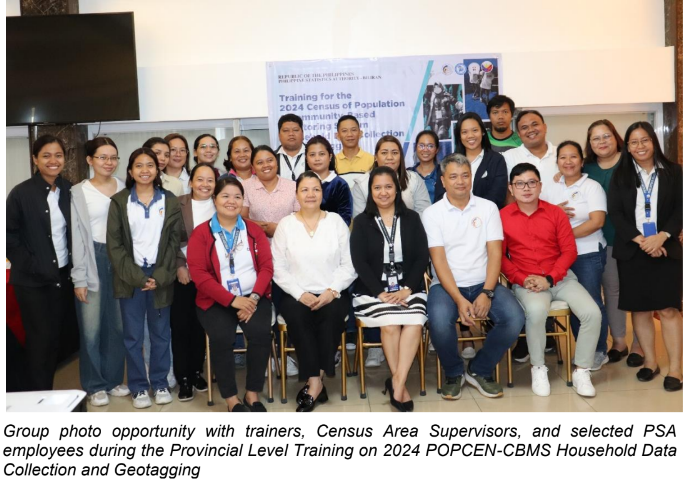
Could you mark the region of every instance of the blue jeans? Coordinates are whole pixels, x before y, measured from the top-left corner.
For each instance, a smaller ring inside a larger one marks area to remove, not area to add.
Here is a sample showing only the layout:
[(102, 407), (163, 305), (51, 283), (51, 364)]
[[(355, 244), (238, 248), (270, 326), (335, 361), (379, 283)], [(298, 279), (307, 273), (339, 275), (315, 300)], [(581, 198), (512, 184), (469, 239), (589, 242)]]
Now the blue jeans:
[(125, 352), (123, 338), (123, 329), (119, 303), (113, 296), (113, 271), (107, 253), (106, 244), (94, 242), (95, 257), (99, 280), (99, 290), (95, 292), (88, 289), (87, 296), (88, 303), (83, 303), (76, 299), (76, 311), (80, 336), (79, 367), (82, 388), (89, 394), (104, 390), (110, 390), (123, 383)]
[[(488, 334), (483, 346), (477, 353), (470, 365), (471, 372), (483, 377), (491, 377), (496, 366), (507, 350), (517, 338), (525, 322), (525, 316), (522, 308), (512, 293), (505, 287), (497, 284), (488, 315), (494, 326)], [(430, 288), (427, 305), (430, 337), (441, 362), (447, 377), (457, 377), (463, 375), (465, 371), (464, 363), (458, 351), (456, 324), (459, 314), (457, 305), (441, 285), (438, 284)], [(482, 291), (483, 283), (471, 287), (459, 288), (461, 295), (472, 303)]]
[[(128, 386), (132, 393), (147, 391), (151, 386), (153, 390), (168, 388), (167, 375), (170, 369), (171, 362), (170, 347), (171, 336), (170, 323), (170, 306), (158, 310), (154, 306), (154, 291), (143, 291), (139, 288), (135, 288), (132, 298), (120, 299), (120, 305), (122, 314), (124, 337), (124, 343), (126, 350)], [(151, 342), (149, 371), (147, 376), (142, 350), (144, 333), (144, 326), (147, 321)], [(142, 267), (143, 272), (148, 276), (152, 275), (153, 267)]]
[[(609, 324), (607, 312), (601, 296), (602, 278), (607, 258), (606, 247), (599, 251), (578, 256), (576, 260), (570, 268), (577, 277), (578, 281), (587, 291), (598, 306), (601, 312), (601, 329), (597, 345), (595, 351), (607, 354), (607, 340), (609, 329)], [(580, 321), (575, 315), (571, 315), (571, 325), (574, 336), (577, 339), (580, 326)]]

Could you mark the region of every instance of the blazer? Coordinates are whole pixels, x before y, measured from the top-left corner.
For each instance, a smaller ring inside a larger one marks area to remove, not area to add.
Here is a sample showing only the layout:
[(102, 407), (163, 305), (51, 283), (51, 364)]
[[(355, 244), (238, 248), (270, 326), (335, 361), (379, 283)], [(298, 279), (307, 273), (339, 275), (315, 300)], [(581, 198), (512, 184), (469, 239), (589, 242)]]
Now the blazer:
[[(350, 239), (351, 258), (359, 279), (355, 282), (354, 293), (376, 297), (383, 292), (386, 285), (381, 280), (383, 271), (384, 249), (384, 237), (374, 217), (362, 213), (355, 218)], [(401, 218), (400, 231), (402, 247), (403, 262), (403, 279), (401, 283), (409, 288), (415, 293), (424, 290), (424, 274), (429, 263), (429, 254), (427, 237), (420, 216), (417, 212), (408, 209), (406, 213)]]
[[(477, 170), (472, 187), (472, 193), (477, 196), (494, 202), (500, 210), (505, 206), (505, 202), (508, 184), (508, 175), (506, 163), (502, 154), (491, 150), (484, 152), (484, 156)], [(434, 203), (444, 197), (445, 189), (442, 182), (438, 180), (435, 187), (435, 194)]]
[[(215, 303), (228, 307), (236, 297), (222, 285), (221, 269), (215, 246), (215, 238), (211, 230), (210, 221), (207, 221), (197, 227), (193, 232), (188, 243), (188, 256), (187, 261), (191, 277), (197, 287), (196, 305), (203, 310), (207, 310)], [(270, 244), (263, 230), (256, 224), (249, 220), (244, 220), (246, 225), (249, 247), (257, 277), (253, 292), (271, 299), (271, 282), (273, 275), (273, 265)]]
[[(682, 246), (679, 241), (679, 235), (683, 227), (683, 207), (682, 203), (683, 195), (682, 169), (680, 165), (670, 162), (665, 162), (665, 175), (659, 174), (657, 209), (657, 231), (667, 231), (671, 236), (664, 244), (668, 257), (678, 260), (682, 260)], [(616, 229), (616, 234), (613, 247), (613, 257), (619, 260), (630, 260), (639, 249), (639, 245), (631, 240), (642, 233), (636, 228), (635, 209), (638, 192), (636, 187), (623, 187), (616, 185), (615, 178), (618, 172), (617, 168), (610, 184), (608, 195), (608, 213)], [(667, 181), (667, 177), (672, 177), (672, 182)]]
[[(6, 200), (6, 254), (11, 263), (10, 276), (10, 284), (29, 287), (40, 287), (59, 283), (60, 277), (56, 253), (52, 242), (50, 214), (47, 196), (51, 187), (42, 177), (39, 172), (13, 188)], [(67, 247), (71, 264), (71, 221), (70, 198), (71, 183), (59, 175), (54, 184), (60, 189), (59, 206), (67, 225)]]

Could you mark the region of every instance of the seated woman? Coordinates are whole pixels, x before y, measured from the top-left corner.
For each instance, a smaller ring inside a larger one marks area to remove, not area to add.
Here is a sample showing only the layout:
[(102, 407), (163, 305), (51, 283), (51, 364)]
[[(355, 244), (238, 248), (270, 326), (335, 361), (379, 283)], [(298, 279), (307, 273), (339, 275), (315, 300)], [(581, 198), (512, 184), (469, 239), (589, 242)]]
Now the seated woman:
[(413, 402), (405, 385), (408, 374), (420, 342), (422, 326), (427, 320), (426, 303), (427, 296), (423, 289), (423, 276), (429, 261), (427, 237), (419, 215), (406, 207), (401, 198), (399, 181), (394, 171), (387, 167), (378, 167), (371, 172), (368, 190), (368, 198), (365, 212), (356, 217), (351, 237), (351, 257), (359, 278), (355, 285), (353, 303), (356, 316), (372, 327), (381, 327), (381, 341), (393, 377), (386, 380), (386, 388), (389, 392), (391, 404), (400, 412), (413, 411)]
[[(388, 166), (397, 173), (401, 190), (401, 195), (406, 206), (420, 214), (432, 204), (424, 181), (415, 171), (406, 171), (405, 160), (402, 145), (398, 139), (390, 135), (385, 135), (378, 140), (375, 149), (375, 161), (373, 169), (379, 166)], [(352, 189), (353, 203), (353, 218), (365, 211), (367, 200), (369, 179), (370, 173), (356, 179)]]
[(250, 139), (244, 136), (236, 136), (231, 139), (228, 146), (227, 155), (227, 159), (223, 164), (227, 173), (223, 174), (220, 179), (228, 175), (233, 175), (241, 181), (249, 179), (256, 175), (251, 163), (251, 155), (254, 147)]
[(323, 136), (317, 135), (308, 141), (305, 148), (306, 162), (306, 171), (311, 170), (316, 173), (322, 182), (323, 194), (322, 209), (330, 212), (337, 213), (344, 221), (349, 226), (351, 222), (352, 200), (350, 189), (346, 181), (339, 177), (336, 171), (335, 162), (335, 157), (330, 143)]
[(350, 256), (348, 227), (338, 214), (321, 211), (322, 197), (322, 182), (314, 172), (305, 172), (299, 176), (296, 187), (300, 211), (281, 219), (272, 242), (272, 251), (274, 259), (274, 280), (284, 291), (280, 311), (287, 324), (290, 338), (294, 345), (299, 364), (299, 379), (307, 382), (298, 395), (297, 412), (311, 412), (318, 402), (326, 402), (328, 398), (323, 382), (323, 375), (333, 376), (335, 367), (335, 353), (345, 326), (344, 321), (349, 312), (350, 300), (347, 289), (356, 277)]
[[(268, 363), (271, 340), (271, 327), (272, 311), (270, 299), (270, 284), (273, 272), (272, 259), (269, 243), (263, 231), (252, 222), (243, 220), (240, 214), (243, 204), (244, 189), (241, 183), (234, 176), (217, 181), (214, 192), (214, 202), (217, 213), (208, 221), (195, 228), (188, 243), (187, 259), (190, 275), (197, 288), (196, 302), (199, 320), (209, 337), (212, 361), (220, 392), (230, 412), (266, 412), (265, 406), (258, 400), (264, 384), (264, 373)], [(236, 330), (239, 323), (248, 342), (246, 388), (243, 403), (239, 400), (235, 376), (234, 354), (231, 348), (235, 340)]]
[[(603, 234), (602, 228), (606, 218), (606, 195), (600, 184), (582, 173), (583, 161), (582, 147), (575, 141), (564, 141), (557, 148), (557, 164), (562, 175), (559, 181), (551, 184), (548, 190), (540, 198), (556, 205), (564, 204), (569, 208), (573, 208), (575, 213), (569, 220), (572, 227), (577, 249), (577, 258), (570, 268), (577, 277), (578, 281), (588, 292), (597, 304), (602, 314), (601, 329), (591, 370), (596, 371), (609, 361), (607, 354), (608, 318), (601, 294), (602, 275), (606, 264), (606, 241)], [(572, 329), (576, 339), (580, 326), (579, 320), (574, 314), (571, 318)]]

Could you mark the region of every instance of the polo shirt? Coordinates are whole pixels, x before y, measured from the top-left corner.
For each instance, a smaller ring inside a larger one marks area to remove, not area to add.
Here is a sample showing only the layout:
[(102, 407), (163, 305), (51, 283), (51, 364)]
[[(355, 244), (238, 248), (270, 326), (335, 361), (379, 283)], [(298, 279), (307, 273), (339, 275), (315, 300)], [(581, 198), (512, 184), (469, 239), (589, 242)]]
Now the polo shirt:
[(283, 178), (289, 179), (295, 181), (305, 170), (306, 165), (305, 150), (305, 145), (302, 145), (298, 153), (294, 157), (290, 156), (284, 151), (283, 146), (280, 146), (276, 153), (279, 160), (279, 175)]
[(529, 216), (522, 212), (515, 202), (503, 208), (500, 212), (504, 233), (502, 265), (501, 270), (511, 282), (521, 286), (528, 275), (552, 276), (555, 284), (562, 280), (577, 257), (576, 243), (568, 217), (561, 208), (540, 199), (537, 210)]
[(542, 187), (542, 193), (547, 190), (554, 182), (553, 178), (559, 171), (557, 164), (556, 148), (552, 143), (547, 141), (547, 151), (542, 159), (533, 154), (523, 145), (509, 150), (503, 153), (506, 163), (508, 171), (508, 177), (510, 180), (510, 173), (515, 166), (521, 163), (531, 163), (538, 169), (541, 177)]
[(155, 188), (153, 197), (148, 207), (138, 200), (135, 185), (131, 190), (129, 202), (127, 204), (127, 214), (132, 237), (134, 260), (137, 265), (143, 267), (154, 265), (156, 261), (165, 217), (165, 195), (161, 189)]
[(509, 137), (503, 139), (498, 139), (494, 138), (491, 131), (488, 131), (487, 134), (493, 151), (500, 153), (516, 148), (522, 145), (522, 141), (518, 135), (514, 130)]
[(281, 219), (290, 214), (300, 210), (300, 205), (296, 198), (296, 182), (282, 177), (278, 177), (278, 184), (272, 192), (268, 192), (260, 180), (255, 176), (243, 182), (244, 192), (244, 206), (249, 208), (250, 220), (278, 223)]
[[(247, 229), (244, 221), (240, 215), (237, 219), (237, 222), (233, 230), (229, 232), (220, 225), (217, 214), (214, 214), (210, 221), (210, 227), (215, 239), (215, 247), (220, 267), (222, 286), (229, 292), (229, 281), (238, 278), (241, 289), (241, 293), (244, 297), (252, 292), (257, 280), (257, 274), (250, 251), (247, 235)], [(230, 250), (233, 248), (234, 235), (237, 230), (239, 231), (237, 247), (234, 251), (234, 274), (231, 273), (229, 258), (228, 254), (220, 236), (221, 231), (224, 235)]]
[[(427, 235), (429, 248), (438, 247), (444, 247), (447, 260), (457, 286), (462, 287), (470, 287), (485, 282), (487, 274), (487, 242), (503, 240), (503, 231), (497, 206), (491, 201), (472, 195), (465, 209), (461, 210), (450, 203), (446, 193), (441, 200), (426, 209), (422, 215), (422, 221)], [(432, 264), (433, 281), (432, 285), (439, 284), (439, 280)]]
[(360, 172), (365, 173), (370, 171), (374, 163), (374, 156), (360, 148), (358, 152), (353, 158), (349, 159), (344, 155), (343, 150), (335, 155), (335, 162), (337, 173), (340, 175), (353, 172)]
[[(573, 229), (590, 220), (590, 212), (602, 211), (607, 213), (607, 207), (606, 194), (599, 183), (589, 178), (587, 174), (582, 174), (581, 178), (570, 186), (566, 186), (565, 179), (562, 175), (560, 180), (552, 185), (546, 195), (542, 194), (540, 198), (554, 205), (567, 201), (567, 206), (574, 208), (574, 217), (568, 219)], [(599, 229), (587, 236), (575, 239), (578, 255), (599, 252), (599, 243), (603, 247), (607, 246), (602, 230)]]
[[(413, 171), (419, 175), (423, 179), (429, 195), (431, 202), (434, 202), (436, 186), (437, 181), (439, 181), (440, 174), (440, 168), (437, 162), (434, 162), (435, 167), (432, 172), (425, 176), (422, 175), (417, 169), (420, 163), (418, 162), (412, 167), (408, 168), (408, 170)], [(473, 180), (474, 178), (474, 172), (473, 174)]]

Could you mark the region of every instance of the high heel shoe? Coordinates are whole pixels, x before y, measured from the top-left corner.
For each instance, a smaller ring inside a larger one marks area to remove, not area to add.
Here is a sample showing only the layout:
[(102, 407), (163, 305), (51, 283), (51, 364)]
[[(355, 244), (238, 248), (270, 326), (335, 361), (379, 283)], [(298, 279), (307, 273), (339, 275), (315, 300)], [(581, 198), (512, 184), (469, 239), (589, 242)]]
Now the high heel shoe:
[(305, 393), (302, 402), (297, 406), (296, 412), (312, 412), (315, 408), (318, 403), (324, 403), (328, 401), (328, 395), (325, 387), (323, 384), (322, 390), (319, 394), (315, 400), (310, 394)]
[(408, 412), (408, 411), (403, 403), (398, 401), (394, 397), (394, 392), (391, 378), (387, 378), (385, 382), (385, 390), (381, 393), (386, 394), (388, 391), (390, 398), (390, 404), (400, 412)]
[(403, 402), (402, 404), (408, 413), (409, 412), (413, 412), (414, 408), (414, 404), (413, 400), (409, 400), (411, 401)]

